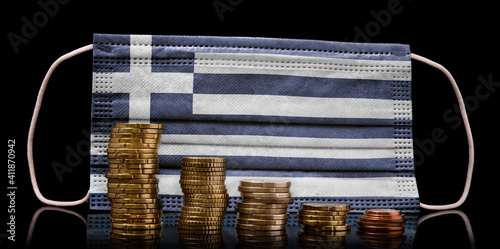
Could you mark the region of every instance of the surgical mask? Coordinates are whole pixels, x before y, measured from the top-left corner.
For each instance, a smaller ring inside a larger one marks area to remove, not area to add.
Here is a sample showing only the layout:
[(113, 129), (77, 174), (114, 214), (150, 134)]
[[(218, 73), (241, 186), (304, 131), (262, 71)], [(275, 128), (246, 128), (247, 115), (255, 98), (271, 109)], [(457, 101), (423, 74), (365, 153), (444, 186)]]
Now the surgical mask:
[[(31, 177), (36, 195), (42, 202), (53, 205), (77, 205), (89, 200), (91, 209), (110, 210), (110, 202), (106, 195), (107, 145), (113, 123), (133, 122), (165, 124), (158, 152), (160, 161), (159, 194), (165, 211), (178, 211), (182, 205), (182, 195), (179, 180), (181, 158), (187, 156), (214, 156), (227, 158), (226, 184), (230, 198), (229, 211), (233, 211), (235, 202), (241, 199), (238, 189), (239, 181), (246, 178), (277, 178), (289, 180), (294, 201), (289, 207), (289, 211), (297, 211), (301, 203), (329, 201), (350, 203), (352, 213), (361, 213), (370, 208), (395, 208), (407, 213), (418, 212), (420, 207), (431, 209), (447, 209), (457, 207), (465, 201), (469, 190), (474, 158), (472, 137), (463, 102), (456, 84), (450, 73), (440, 65), (410, 52), (409, 44), (372, 44), (289, 39), (231, 37), (95, 34), (93, 43), (61, 57), (50, 69), (42, 85), (33, 117), (28, 140), (28, 155)], [(91, 160), (90, 189), (88, 195), (76, 202), (60, 202), (46, 199), (37, 187), (32, 156), (34, 129), (44, 91), (51, 74), (58, 64), (68, 58), (93, 48), (93, 68), (91, 124)], [(411, 58), (423, 62), (439, 69), (447, 75), (456, 93), (466, 130), (469, 146), (469, 162), (467, 178), (462, 198), (455, 203), (446, 205), (431, 205), (420, 203), (415, 173), (412, 135)]]

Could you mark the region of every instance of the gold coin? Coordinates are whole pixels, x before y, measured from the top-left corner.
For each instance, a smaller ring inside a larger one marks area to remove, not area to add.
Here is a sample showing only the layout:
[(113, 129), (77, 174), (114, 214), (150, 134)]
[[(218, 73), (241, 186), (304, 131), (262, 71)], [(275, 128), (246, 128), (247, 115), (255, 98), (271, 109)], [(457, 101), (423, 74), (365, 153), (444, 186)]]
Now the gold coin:
[(312, 230), (305, 230), (303, 228), (301, 233), (310, 235), (325, 236), (346, 236), (351, 234), (351, 232), (350, 230), (340, 231), (330, 231)]
[(346, 220), (346, 216), (334, 216), (336, 215), (326, 216), (308, 215), (306, 215), (298, 214), (297, 217), (298, 220), (316, 220), (335, 221), (339, 221)]
[(135, 209), (129, 208), (131, 209), (117, 208), (113, 208), (111, 211), (111, 212), (119, 214), (147, 214), (162, 213), (162, 210), (160, 209)]
[(256, 219), (276, 220), (281, 220), (290, 218), (288, 213), (282, 214), (248, 214), (238, 213), (237, 216), (237, 218)]
[(160, 138), (110, 138), (109, 141), (109, 143), (135, 143), (152, 144), (156, 144), (161, 142)]
[(120, 229), (159, 229), (163, 227), (163, 223), (151, 224), (138, 224), (120, 223), (111, 223), (111, 227), (113, 228)]
[(121, 154), (122, 153), (130, 154), (134, 153), (139, 154), (153, 154), (158, 153), (158, 150), (156, 149), (143, 149), (125, 148), (107, 148), (107, 153), (117, 153)]
[(156, 134), (152, 133), (148, 134), (136, 133), (111, 133), (110, 136), (110, 138), (139, 138), (139, 139), (143, 138), (150, 139), (157, 139), (161, 138), (161, 134)]
[(236, 201), (236, 207), (246, 208), (250, 208), (269, 209), (275, 209), (288, 208), (288, 204), (287, 203), (281, 204), (274, 204), (258, 203), (254, 203), (238, 201), (237, 203)]
[(249, 224), (237, 223), (236, 226), (236, 228), (240, 229), (251, 230), (284, 230), (286, 229), (286, 225), (259, 225)]
[(229, 198), (229, 195), (227, 194), (184, 194), (184, 198), (188, 198), (205, 199), (225, 199)]
[(271, 188), (288, 188), (291, 186), (291, 182), (289, 181), (278, 179), (246, 179), (240, 181), (240, 186), (258, 187)]
[(319, 216), (346, 216), (348, 213), (348, 211), (326, 211), (308, 210), (300, 209), (299, 212), (300, 215), (304, 215)]
[(179, 215), (179, 220), (184, 219), (182, 220), (199, 221), (223, 221), (225, 217), (223, 216), (205, 217), (207, 216), (193, 216)]
[(108, 182), (107, 185), (108, 188), (115, 188), (134, 189), (143, 189), (158, 188), (158, 184), (144, 184), (126, 183), (112, 183)]
[(214, 181), (225, 182), (226, 176), (224, 175), (220, 176), (200, 175), (187, 175), (181, 174), (180, 176), (180, 180), (199, 181)]
[(142, 179), (157, 179), (155, 174), (141, 174), (123, 173), (106, 173), (105, 176), (106, 178), (111, 179), (127, 180)]
[(261, 193), (245, 192), (241, 192), (241, 196), (245, 197), (254, 198), (290, 198), (292, 197), (291, 193)]
[(306, 210), (326, 211), (346, 211), (350, 210), (350, 208), (349, 204), (341, 203), (321, 202), (312, 202), (308, 203), (304, 203), (301, 205), (301, 209)]
[(123, 223), (142, 224), (150, 224), (159, 223), (161, 222), (161, 218), (159, 219), (144, 219), (126, 218), (110, 218), (111, 222), (119, 223)]
[(182, 160), (182, 162), (196, 162), (215, 163), (226, 163), (227, 161), (227, 159), (226, 158), (218, 157), (183, 157)]
[(165, 129), (165, 125), (163, 124), (142, 123), (141, 123), (115, 123), (114, 126), (116, 128), (140, 128), (157, 129)]
[(161, 219), (162, 215), (162, 213), (158, 213), (140, 214), (120, 213), (117, 213), (111, 212), (111, 218), (130, 219)]
[(238, 190), (241, 192), (263, 193), (285, 193), (290, 192), (290, 188), (272, 188), (258, 187), (240, 186), (239, 185)]
[(217, 168), (224, 168), (226, 167), (226, 163), (214, 163), (196, 162), (182, 162), (181, 165), (181, 167), (200, 167)]
[(108, 159), (108, 163), (113, 164), (158, 164), (160, 160), (156, 159)]
[(226, 212), (207, 212), (205, 211), (201, 212), (189, 211), (185, 211), (181, 210), (180, 213), (181, 214), (184, 216), (196, 216), (213, 217), (224, 216)]
[(346, 224), (346, 220), (339, 220), (335, 221), (325, 220), (307, 220), (301, 219), (296, 221), (298, 222), (298, 223), (303, 225), (314, 226), (333, 226), (344, 225)]
[(133, 199), (134, 198), (146, 198), (144, 199), (158, 198), (158, 193), (152, 194), (147, 194), (149, 193), (144, 194), (140, 194), (122, 193), (108, 193), (107, 196), (112, 199), (119, 198)]
[(204, 203), (209, 204), (214, 203), (228, 203), (229, 199), (227, 198), (188, 198), (184, 197), (184, 202), (185, 204), (190, 203), (199, 203), (203, 204)]
[[(149, 235), (160, 234), (162, 231), (162, 229), (142, 229), (138, 230), (128, 229), (130, 230), (123, 229), (111, 228), (111, 233), (112, 233), (120, 235)], [(140, 223), (138, 224), (142, 224), (144, 223)]]
[(188, 229), (178, 228), (177, 230), (179, 235), (209, 235), (222, 234), (222, 229), (208, 230), (198, 230)]
[(110, 169), (159, 169), (159, 165), (157, 164), (108, 164)]
[(248, 197), (244, 197), (243, 200), (244, 202), (255, 203), (261, 203), (274, 204), (293, 203), (293, 198), (258, 198)]
[(222, 224), (220, 225), (194, 225), (178, 224), (177, 227), (178, 229), (182, 229), (199, 230), (215, 230), (222, 229)]
[(311, 234), (307, 234), (302, 232), (298, 232), (296, 236), (298, 239), (300, 243), (300, 241), (319, 242), (328, 242), (341, 243), (345, 243), (346, 241), (346, 237), (344, 236), (324, 236)]
[(288, 219), (276, 220), (257, 219), (249, 218), (238, 218), (236, 222), (239, 223), (244, 224), (263, 225), (285, 225), (288, 223)]
[(196, 167), (182, 166), (181, 169), (182, 170), (181, 172), (182, 174), (182, 171), (186, 171), (201, 172), (225, 172), (226, 170), (226, 168), (224, 167)]
[(111, 208), (126, 209), (160, 209), (162, 208), (162, 204), (160, 203), (142, 204), (124, 203), (118, 203), (112, 202), (111, 204)]
[(186, 204), (181, 207), (181, 211), (190, 211), (201, 212), (205, 211), (212, 212), (225, 212), (227, 208), (227, 207), (222, 206), (220, 207), (203, 207), (187, 205)]
[(225, 189), (182, 189), (182, 192), (185, 194), (223, 194), (227, 193), (227, 190)]
[(108, 193), (119, 193), (138, 194), (149, 194), (158, 193), (160, 189), (156, 188), (144, 189), (140, 189), (132, 188), (134, 189), (118, 188), (112, 188), (108, 187), (107, 190)]
[(137, 143), (109, 143), (108, 146), (108, 148), (130, 148), (153, 149), (157, 149), (159, 148), (159, 144), (154, 144), (156, 143), (151, 144)]
[(262, 209), (250, 208), (246, 208), (236, 207), (236, 209), (235, 210), (240, 213), (257, 214), (282, 214), (287, 213), (287, 208), (273, 209)]
[(157, 184), (159, 183), (159, 179), (156, 178), (152, 179), (118, 179), (110, 178), (109, 180), (108, 178), (108, 183), (118, 183), (137, 184)]
[(225, 181), (205, 180), (179, 180), (180, 185), (193, 186), (199, 185), (203, 186), (212, 185), (225, 186)]
[(228, 201), (222, 202), (209, 203), (195, 202), (188, 202), (184, 201), (184, 205), (193, 207), (210, 208), (227, 208), (228, 206)]
[(158, 159), (158, 154), (142, 154), (132, 153), (128, 154), (122, 153), (108, 153), (107, 155), (108, 159)]
[(160, 134), (162, 133), (162, 129), (148, 128), (112, 128), (111, 131), (111, 133), (133, 133), (148, 134), (152, 133), (153, 134)]
[(126, 246), (129, 248), (149, 248), (153, 249), (159, 247), (160, 247), (161, 242), (162, 238), (153, 239), (149, 239), (141, 240), (137, 239), (117, 238), (110, 238), (111, 246), (117, 245), (117, 248), (121, 248), (122, 246)]
[(237, 235), (256, 236), (271, 236), (269, 237), (275, 236), (279, 236), (286, 235), (286, 229), (280, 230), (254, 230), (238, 229), (237, 227), (236, 231)]
[(188, 171), (181, 169), (180, 173), (181, 177), (184, 176), (196, 176), (200, 177), (207, 176), (225, 176), (227, 172), (223, 171)]
[(191, 220), (183, 218), (179, 218), (177, 225), (196, 226), (222, 226), (224, 222), (224, 220), (206, 221), (195, 220)]
[(351, 226), (348, 224), (344, 225), (332, 225), (328, 226), (328, 225), (323, 226), (319, 226), (313, 225), (315, 226), (305, 225), (301, 225), (302, 229), (309, 231), (341, 231), (350, 230)]
[(128, 199), (124, 198), (122, 199), (115, 199), (111, 202), (117, 204), (153, 204), (157, 203), (161, 205), (162, 203), (160, 199), (159, 198), (145, 199)]
[(109, 168), (109, 173), (119, 173), (138, 174), (156, 174), (160, 173), (160, 172), (159, 168)]

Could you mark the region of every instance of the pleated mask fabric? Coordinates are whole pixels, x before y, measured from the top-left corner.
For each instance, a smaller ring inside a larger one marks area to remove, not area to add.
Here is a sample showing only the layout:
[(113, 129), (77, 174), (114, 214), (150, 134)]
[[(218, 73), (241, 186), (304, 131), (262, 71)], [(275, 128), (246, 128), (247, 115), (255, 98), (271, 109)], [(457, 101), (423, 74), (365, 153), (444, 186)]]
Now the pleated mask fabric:
[(90, 209), (110, 209), (110, 202), (106, 196), (107, 146), (112, 126), (118, 122), (160, 123), (165, 125), (158, 151), (160, 162), (160, 193), (166, 211), (179, 211), (182, 204), (182, 193), (178, 182), (181, 158), (187, 156), (214, 156), (227, 158), (226, 186), (231, 197), (229, 211), (233, 210), (235, 201), (241, 198), (238, 190), (239, 180), (247, 178), (282, 178), (292, 181), (291, 190), (294, 200), (289, 210), (298, 210), (302, 202), (336, 201), (350, 203), (352, 212), (360, 213), (369, 208), (395, 208), (407, 213), (419, 211), (419, 197), (414, 171), (412, 132), (411, 59), (409, 46), (402, 44), (370, 44), (290, 39), (196, 36), (130, 35), (95, 34), (93, 45), (93, 66), (91, 132), (91, 168)]

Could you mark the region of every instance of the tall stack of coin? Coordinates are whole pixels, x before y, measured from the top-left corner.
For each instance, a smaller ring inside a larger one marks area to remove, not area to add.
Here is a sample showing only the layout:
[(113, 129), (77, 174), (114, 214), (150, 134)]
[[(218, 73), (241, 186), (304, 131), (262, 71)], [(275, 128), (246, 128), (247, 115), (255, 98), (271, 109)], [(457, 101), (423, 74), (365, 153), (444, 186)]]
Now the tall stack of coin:
[(403, 235), (404, 233), (404, 226), (405, 218), (401, 211), (392, 209), (368, 209), (365, 213), (357, 222), (358, 226), (357, 235), (364, 241), (367, 246), (381, 248), (398, 248), (403, 243), (405, 239)]
[(351, 207), (347, 204), (339, 203), (332, 203), (326, 202), (324, 203), (305, 203), (301, 205), (298, 216), (298, 222), (302, 227), (302, 231), (297, 236), (298, 241), (301, 248), (323, 246), (323, 248), (337, 248), (345, 246), (345, 236), (350, 234), (350, 225), (346, 223), (346, 216)]
[(270, 245), (277, 247), (286, 247), (287, 243), (286, 228), (289, 216), (287, 212), (288, 204), (294, 202), (290, 192), (291, 181), (271, 179), (249, 179), (240, 181), (239, 189), (244, 201), (236, 202), (236, 210), (238, 214), (236, 223), (238, 244), (247, 246)]
[(110, 236), (113, 243), (121, 245), (159, 247), (161, 239), (162, 218), (162, 206), (158, 194), (158, 180), (156, 175), (159, 171), (158, 162), (158, 149), (164, 125), (158, 124), (132, 123), (116, 123), (112, 131), (107, 151), (109, 171), (106, 175), (108, 192), (108, 196), (111, 200), (111, 232)]
[(222, 229), (226, 210), (229, 204), (229, 197), (225, 184), (226, 158), (214, 157), (184, 157), (182, 160), (180, 178), (179, 180), (184, 197), (184, 202), (180, 212), (177, 228), (179, 241), (183, 248), (202, 246), (206, 248), (219, 248), (223, 247)]

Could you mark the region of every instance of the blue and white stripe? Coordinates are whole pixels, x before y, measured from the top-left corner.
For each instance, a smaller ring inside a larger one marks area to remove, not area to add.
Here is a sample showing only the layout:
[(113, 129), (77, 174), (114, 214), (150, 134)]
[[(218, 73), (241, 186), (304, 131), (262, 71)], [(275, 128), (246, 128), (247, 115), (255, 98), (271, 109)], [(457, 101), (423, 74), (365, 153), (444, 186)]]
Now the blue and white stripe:
[[(106, 150), (110, 129), (115, 122), (142, 122), (162, 123), (166, 125), (159, 150), (161, 168), (174, 170), (180, 168), (180, 159), (185, 156), (219, 156), (228, 158), (228, 169), (252, 172), (319, 172), (321, 176), (293, 175), (294, 196), (332, 197), (337, 196), (366, 197), (418, 197), (415, 178), (406, 176), (402, 179), (396, 174), (403, 171), (413, 176), (413, 147), (411, 129), (412, 112), (410, 91), (411, 69), (408, 46), (397, 44), (366, 44), (263, 38), (241, 38), (95, 34), (94, 42), (93, 105), (91, 151), (93, 168), (106, 167)], [(170, 186), (178, 183), (175, 175), (159, 175), (163, 183), (162, 194), (178, 195), (179, 189)], [(235, 188), (229, 192), (237, 196), (237, 182), (252, 175), (239, 176), (228, 176), (227, 184)], [(352, 172), (351, 175), (324, 177), (331, 172)], [(373, 176), (356, 177), (358, 172), (372, 172)], [(378, 172), (393, 172), (397, 175), (379, 177)], [(99, 194), (103, 187), (93, 186), (90, 191)], [(401, 182), (410, 182), (404, 186), (412, 186), (402, 191)], [(298, 187), (307, 189), (308, 193), (298, 191)]]

